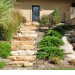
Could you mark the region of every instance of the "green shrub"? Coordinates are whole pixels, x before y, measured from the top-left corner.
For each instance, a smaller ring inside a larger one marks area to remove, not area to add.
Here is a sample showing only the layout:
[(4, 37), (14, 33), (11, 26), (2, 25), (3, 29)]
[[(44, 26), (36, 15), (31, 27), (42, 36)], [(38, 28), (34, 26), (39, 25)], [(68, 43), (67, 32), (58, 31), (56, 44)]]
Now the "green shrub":
[(46, 34), (44, 35), (47, 36), (54, 36), (60, 38), (61, 36), (59, 32), (52, 30), (48, 30)]
[(62, 59), (64, 58), (64, 54), (62, 49), (55, 47), (50, 47), (46, 46), (48, 47), (42, 47), (39, 51), (38, 49), (37, 56), (39, 59), (48, 59), (49, 60), (53, 58), (54, 57), (58, 57)]
[(48, 27), (50, 25), (50, 21), (48, 15), (44, 15), (40, 18), (39, 22), (41, 27), (42, 26)]
[(0, 57), (4, 58), (8, 58), (6, 57), (10, 56), (11, 47), (9, 43), (7, 42), (1, 42), (0, 45)]
[(2, 61), (0, 61), (0, 69), (4, 68), (6, 66), (6, 62)]
[(52, 36), (47, 36), (45, 37), (38, 43), (39, 47), (47, 47), (45, 46), (54, 47), (59, 47), (64, 44), (62, 40), (62, 39)]
[(52, 14), (50, 16), (50, 21), (51, 25), (56, 25), (57, 23), (61, 23), (61, 20), (59, 12), (57, 8), (56, 8)]

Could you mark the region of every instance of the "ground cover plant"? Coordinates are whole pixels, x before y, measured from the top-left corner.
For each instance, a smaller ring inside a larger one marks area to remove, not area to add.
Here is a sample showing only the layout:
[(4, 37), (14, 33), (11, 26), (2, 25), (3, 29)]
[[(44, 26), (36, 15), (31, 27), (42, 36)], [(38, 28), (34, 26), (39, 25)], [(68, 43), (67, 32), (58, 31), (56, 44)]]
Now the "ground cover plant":
[(5, 61), (0, 61), (0, 69), (4, 68), (6, 65), (7, 65)]
[(11, 46), (8, 42), (0, 42), (0, 57), (4, 58), (8, 58), (6, 57), (10, 56)]

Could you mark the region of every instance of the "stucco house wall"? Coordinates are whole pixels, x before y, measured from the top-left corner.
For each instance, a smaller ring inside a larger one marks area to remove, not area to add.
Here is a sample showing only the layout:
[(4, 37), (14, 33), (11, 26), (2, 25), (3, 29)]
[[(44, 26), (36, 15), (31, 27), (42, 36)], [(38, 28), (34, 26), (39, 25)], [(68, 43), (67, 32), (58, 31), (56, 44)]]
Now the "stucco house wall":
[(48, 14), (52, 13), (55, 8), (57, 7), (59, 11), (61, 16), (61, 20), (64, 22), (65, 21), (69, 21), (70, 19), (70, 10), (71, 4), (71, 0), (18, 0), (15, 6), (16, 9), (20, 10), (20, 11), (24, 17), (27, 17), (25, 18), (29, 21), (32, 21), (32, 5), (40, 5), (40, 9), (41, 7), (40, 12), (40, 17), (44, 14)]

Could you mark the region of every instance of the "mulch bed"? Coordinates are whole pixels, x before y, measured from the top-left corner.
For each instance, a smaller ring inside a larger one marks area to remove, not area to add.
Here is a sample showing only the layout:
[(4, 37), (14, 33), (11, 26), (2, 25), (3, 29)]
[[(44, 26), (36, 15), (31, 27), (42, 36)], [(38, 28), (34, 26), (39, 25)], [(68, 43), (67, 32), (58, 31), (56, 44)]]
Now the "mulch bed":
[(51, 64), (49, 61), (45, 60), (41, 60), (37, 59), (34, 65), (33, 69), (36, 70), (47, 70), (55, 68), (55, 69), (62, 68), (75, 68), (75, 66), (73, 65), (72, 65), (65, 60), (63, 60), (61, 64), (57, 65), (58, 64)]

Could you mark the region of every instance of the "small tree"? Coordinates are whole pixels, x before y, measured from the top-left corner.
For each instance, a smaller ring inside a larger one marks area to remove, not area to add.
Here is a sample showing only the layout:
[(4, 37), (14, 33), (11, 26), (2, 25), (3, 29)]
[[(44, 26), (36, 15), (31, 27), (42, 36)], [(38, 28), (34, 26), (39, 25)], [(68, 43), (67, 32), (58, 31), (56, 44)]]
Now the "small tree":
[(41, 26), (48, 27), (50, 23), (50, 21), (48, 15), (43, 15), (40, 19), (39, 21), (40, 25)]
[(50, 16), (50, 21), (51, 25), (56, 25), (56, 24), (61, 22), (61, 20), (59, 12), (57, 8), (56, 8), (52, 14)]

